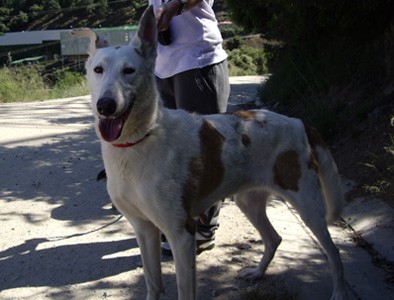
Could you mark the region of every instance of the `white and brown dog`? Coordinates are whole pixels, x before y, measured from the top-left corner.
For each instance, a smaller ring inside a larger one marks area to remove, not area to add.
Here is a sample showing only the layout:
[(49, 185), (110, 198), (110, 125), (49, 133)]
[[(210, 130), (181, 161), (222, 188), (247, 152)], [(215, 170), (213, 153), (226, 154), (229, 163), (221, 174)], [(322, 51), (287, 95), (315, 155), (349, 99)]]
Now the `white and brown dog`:
[(175, 262), (179, 299), (196, 299), (195, 233), (196, 229), (194, 218), (225, 197), (233, 195), (238, 206), (260, 233), (266, 249), (258, 266), (241, 271), (240, 276), (247, 279), (257, 279), (263, 276), (280, 243), (281, 239), (266, 216), (266, 201), (270, 195), (275, 194), (290, 202), (297, 210), (305, 223), (318, 239), (327, 254), (333, 277), (333, 299), (346, 299), (346, 290), (341, 259), (327, 229), (326, 218), (332, 220), (338, 217), (343, 204), (343, 196), (336, 166), (327, 148), (314, 130), (305, 126), (302, 121), (264, 110), (256, 110), (206, 116), (188, 113), (182, 110), (170, 110), (163, 107), (159, 100), (154, 73), (157, 33), (155, 16), (150, 6), (141, 18), (138, 32), (128, 45), (113, 47), (88, 29), (73, 30), (72, 34), (79, 36), (88, 36), (92, 39), (86, 66), (97, 133), (101, 141), (103, 158), (108, 179), (107, 184), (109, 194), (114, 204), (133, 226), (141, 252), (147, 289), (147, 299), (158, 299), (163, 291), (161, 268), (160, 231), (165, 234), (171, 246)]

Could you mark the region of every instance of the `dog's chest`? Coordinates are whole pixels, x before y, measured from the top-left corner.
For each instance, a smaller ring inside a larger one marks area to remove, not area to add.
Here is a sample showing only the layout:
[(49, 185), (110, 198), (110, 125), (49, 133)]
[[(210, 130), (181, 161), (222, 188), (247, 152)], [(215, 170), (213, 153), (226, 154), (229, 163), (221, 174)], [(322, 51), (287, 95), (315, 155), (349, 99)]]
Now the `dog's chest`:
[[(175, 195), (180, 195), (182, 193), (184, 178), (187, 174), (187, 167), (182, 164), (182, 159), (177, 158), (177, 152), (172, 152), (164, 151), (162, 147), (150, 147), (135, 149), (112, 149), (103, 147), (103, 157), (108, 179), (108, 191), (113, 201), (116, 202), (122, 199), (126, 201), (128, 206), (133, 206), (133, 210), (141, 214), (146, 215), (156, 207), (162, 207), (174, 205), (177, 201)], [(173, 195), (168, 198), (167, 195)]]

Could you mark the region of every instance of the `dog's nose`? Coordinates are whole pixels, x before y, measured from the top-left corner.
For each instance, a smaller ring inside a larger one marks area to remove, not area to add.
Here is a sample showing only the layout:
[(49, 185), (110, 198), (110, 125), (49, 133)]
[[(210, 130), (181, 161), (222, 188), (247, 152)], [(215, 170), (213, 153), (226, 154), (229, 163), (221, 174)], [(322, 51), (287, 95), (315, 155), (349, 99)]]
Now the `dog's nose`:
[(116, 102), (113, 98), (107, 97), (103, 97), (99, 99), (96, 105), (98, 113), (103, 116), (109, 117), (110, 116), (114, 114), (116, 110)]

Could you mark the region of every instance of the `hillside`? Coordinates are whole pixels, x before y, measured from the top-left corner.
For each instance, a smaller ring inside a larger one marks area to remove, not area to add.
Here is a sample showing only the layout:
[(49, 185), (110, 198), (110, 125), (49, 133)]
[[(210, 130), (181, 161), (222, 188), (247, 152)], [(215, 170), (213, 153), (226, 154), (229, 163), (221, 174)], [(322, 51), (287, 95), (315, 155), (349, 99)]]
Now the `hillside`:
[[(137, 24), (140, 17), (147, 5), (148, 0), (135, 0), (95, 1), (100, 3), (91, 5), (87, 4), (78, 4), (79, 2), (88, 3), (94, 1), (58, 1), (54, 0), (49, 2), (66, 2), (62, 6), (57, 8), (49, 7), (47, 1), (43, 1), (43, 5), (40, 6), (36, 4), (30, 6), (26, 4), (17, 6), (16, 3), (8, 6), (13, 8), (0, 7), (0, 33), (3, 28), (7, 28), (11, 31), (23, 31), (49, 29), (63, 29), (79, 27), (108, 27)], [(224, 0), (216, 0), (214, 4), (214, 9), (220, 22), (226, 20), (228, 15), (224, 6)], [(101, 2), (108, 2), (105, 7), (100, 5)], [(8, 1), (11, 3), (17, 1)]]

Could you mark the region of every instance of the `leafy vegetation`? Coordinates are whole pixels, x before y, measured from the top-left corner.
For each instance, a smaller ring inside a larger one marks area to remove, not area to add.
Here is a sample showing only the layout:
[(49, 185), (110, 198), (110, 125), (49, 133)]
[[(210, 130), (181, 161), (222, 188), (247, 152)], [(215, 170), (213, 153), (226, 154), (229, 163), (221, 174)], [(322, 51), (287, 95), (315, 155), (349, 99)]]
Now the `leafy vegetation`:
[[(368, 192), (381, 196), (390, 193), (389, 197), (393, 195), (394, 189), (393, 183), (391, 179), (394, 177), (394, 133), (389, 133), (387, 142), (383, 147), (383, 156), (375, 153), (369, 153), (369, 162), (365, 162), (361, 163), (369, 172), (376, 175), (374, 180), (372, 182), (363, 184), (363, 188)], [(394, 116), (391, 116), (390, 122), (390, 126), (394, 128)]]
[(53, 83), (49, 85), (49, 91), (48, 95), (51, 99), (55, 98), (70, 97), (85, 95), (87, 95), (89, 92), (85, 76), (80, 73), (71, 71), (67, 69), (60, 69), (55, 74), (55, 79)]
[(0, 68), (0, 78), (3, 78), (0, 82), (0, 103), (49, 99), (84, 95), (88, 94), (88, 90), (86, 81), (83, 75), (66, 69), (57, 72), (54, 79), (50, 80), (49, 79), (45, 80), (45, 76), (42, 75), (42, 71), (39, 67), (33, 66), (25, 66), (27, 67), (9, 68)]
[(0, 3), (0, 35), (10, 31), (20, 31), (24, 30), (54, 28), (59, 29), (64, 28), (90, 26), (88, 27), (109, 26), (117, 26), (134, 23), (139, 19), (134, 17), (140, 9), (147, 5), (147, 0), (141, 0), (79, 0), (5, 0)]
[(264, 50), (245, 46), (241, 46), (243, 47), (236, 48), (227, 51), (229, 56), (228, 57), (229, 72), (230, 76), (238, 76), (262, 74), (266, 74), (268, 70), (267, 69), (267, 59)]
[[(261, 75), (268, 73), (267, 60), (266, 53), (262, 42), (260, 37), (253, 37), (249, 36), (243, 37), (236, 35), (225, 40), (225, 47), (227, 51), (228, 55), (228, 59), (229, 71), (230, 76), (256, 75), (257, 74)], [(239, 32), (244, 29), (234, 29), (234, 32)]]
[[(392, 7), (392, 1), (376, 0), (364, 0), (356, 2), (339, 0), (327, 1), (310, 1), (296, 0), (291, 2), (284, 0), (250, 0), (246, 6), (241, 0), (226, 0), (232, 18), (249, 31), (263, 32), (267, 39), (279, 41), (275, 46), (266, 48), (266, 54), (269, 58), (268, 63), (269, 70), (272, 75), (262, 91), (263, 102), (281, 107), (293, 107), (298, 115), (306, 119), (328, 135), (335, 133), (336, 111), (345, 104), (327, 96), (333, 88), (340, 89), (352, 83), (358, 85), (367, 82), (373, 84), (391, 74), (393, 56), (389, 51), (389, 42), (384, 38), (390, 27)], [(360, 95), (361, 98), (368, 98), (371, 94), (369, 90), (365, 95)]]

